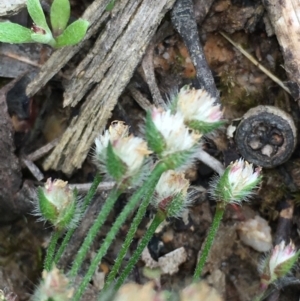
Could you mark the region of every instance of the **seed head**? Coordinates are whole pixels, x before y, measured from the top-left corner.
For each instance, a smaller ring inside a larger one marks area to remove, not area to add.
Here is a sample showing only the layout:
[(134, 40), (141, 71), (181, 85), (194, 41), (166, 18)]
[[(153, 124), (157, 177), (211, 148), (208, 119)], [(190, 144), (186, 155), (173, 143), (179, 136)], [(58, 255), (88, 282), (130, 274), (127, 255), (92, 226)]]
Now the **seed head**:
[(77, 203), (77, 191), (69, 189), (68, 183), (59, 179), (52, 180), (50, 177), (46, 182), (44, 187), (38, 187), (38, 204), (36, 209), (36, 213), (42, 216), (42, 218), (49, 221), (56, 227), (62, 229), (68, 226), (74, 217), (75, 213), (78, 208)]
[(142, 139), (128, 134), (128, 127), (123, 122), (117, 121), (112, 123), (109, 129), (105, 131), (103, 135), (99, 136), (95, 141), (96, 146), (95, 153), (95, 160), (101, 170), (103, 170), (112, 178), (119, 183), (121, 183), (126, 180), (131, 187), (137, 178), (144, 162), (146, 157), (152, 152), (148, 150), (146, 142)]
[(158, 183), (157, 183), (154, 195), (153, 203), (155, 207), (162, 212), (167, 216), (180, 217), (183, 212), (189, 204), (188, 194), (187, 191), (189, 187), (189, 181), (184, 178), (184, 173), (180, 172), (175, 172), (174, 170), (170, 170), (163, 173)]
[(283, 240), (282, 242), (274, 247), (269, 256), (266, 260), (263, 268), (263, 272), (261, 278), (261, 283), (263, 287), (267, 287), (271, 283), (285, 276), (289, 272), (290, 272), (292, 268), (298, 259), (300, 253), (296, 250), (295, 246), (292, 241), (286, 246)]
[(261, 168), (256, 168), (254, 171), (252, 165), (242, 159), (240, 159), (232, 163), (228, 166), (222, 176), (217, 178), (212, 184), (211, 194), (218, 200), (223, 201), (226, 203), (239, 203), (243, 200), (247, 200), (253, 193), (253, 189), (258, 185), (261, 180)]
[(35, 292), (33, 298), (34, 301), (46, 301), (50, 300), (57, 301), (67, 301), (72, 299), (74, 289), (70, 287), (68, 278), (63, 274), (55, 267), (51, 271), (47, 272), (48, 271), (43, 271), (42, 276), (42, 280)]
[(192, 129), (204, 134), (212, 131), (221, 126), (225, 122), (221, 121), (222, 115), (221, 106), (215, 103), (216, 99), (212, 98), (204, 89), (191, 89), (185, 85), (174, 99), (172, 106), (176, 111), (181, 113), (183, 116), (185, 124)]

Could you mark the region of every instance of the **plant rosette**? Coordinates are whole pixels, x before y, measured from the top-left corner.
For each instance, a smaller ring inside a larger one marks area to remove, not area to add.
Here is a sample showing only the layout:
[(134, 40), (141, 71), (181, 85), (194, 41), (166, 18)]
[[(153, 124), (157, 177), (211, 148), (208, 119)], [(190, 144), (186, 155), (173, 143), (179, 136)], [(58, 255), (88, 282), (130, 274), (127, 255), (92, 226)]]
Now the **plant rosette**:
[(52, 30), (48, 26), (45, 15), (39, 0), (27, 0), (27, 10), (33, 22), (31, 29), (29, 29), (18, 24), (10, 22), (0, 22), (0, 42), (9, 43), (31, 43), (36, 42), (50, 45), (51, 47), (58, 48), (71, 45), (74, 45), (80, 42), (84, 37), (89, 26), (89, 22), (82, 19), (77, 20), (69, 25), (68, 24), (70, 16), (70, 5), (69, 0), (54, 0), (51, 6), (50, 14), (50, 18)]

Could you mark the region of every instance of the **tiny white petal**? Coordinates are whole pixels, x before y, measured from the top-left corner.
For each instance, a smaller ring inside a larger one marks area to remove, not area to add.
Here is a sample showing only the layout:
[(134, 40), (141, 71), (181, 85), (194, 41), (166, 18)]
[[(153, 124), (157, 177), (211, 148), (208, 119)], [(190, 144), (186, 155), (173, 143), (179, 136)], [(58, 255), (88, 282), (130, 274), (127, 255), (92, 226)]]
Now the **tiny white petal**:
[(152, 112), (152, 119), (155, 125), (158, 130), (163, 136), (166, 143), (166, 148), (164, 152), (163, 151), (163, 156), (177, 152), (191, 149), (197, 142), (201, 136), (194, 133), (190, 133), (189, 129), (184, 125), (184, 121), (183, 117), (180, 113), (172, 114), (170, 110), (165, 111), (155, 108)]
[(189, 181), (185, 178), (184, 173), (180, 172), (176, 172), (173, 170), (168, 170), (162, 174), (159, 181), (156, 186), (155, 191), (155, 196), (153, 200), (153, 205), (168, 214), (170, 209), (170, 204), (171, 206), (173, 201), (174, 203), (174, 199), (180, 195), (180, 202), (175, 204), (179, 205), (178, 206), (175, 211), (171, 213), (173, 217), (174, 216), (180, 216), (189, 204), (189, 200), (187, 191), (189, 187)]
[(178, 94), (177, 110), (184, 116), (184, 121), (190, 121), (194, 120), (208, 123), (212, 123), (217, 122), (221, 119), (222, 115), (221, 108), (219, 104), (215, 104), (216, 99), (211, 97), (204, 89), (188, 89), (185, 87), (183, 87)]
[(281, 264), (285, 262), (295, 256), (297, 252), (294, 244), (291, 242), (286, 246), (284, 241), (281, 242), (281, 243), (275, 246), (272, 252), (269, 263), (270, 274), (273, 275), (276, 268), (277, 267)]
[(130, 136), (128, 137), (120, 138), (113, 143), (113, 149), (116, 155), (125, 163), (127, 167), (127, 171), (126, 176), (132, 176), (136, 174), (140, 169), (144, 161), (145, 156), (151, 153), (148, 149), (145, 141), (138, 137)]
[(103, 155), (104, 151), (107, 147), (110, 140), (110, 134), (108, 130), (106, 130), (103, 135), (101, 135), (95, 139), (95, 143), (96, 147), (95, 151), (97, 156), (102, 155)]

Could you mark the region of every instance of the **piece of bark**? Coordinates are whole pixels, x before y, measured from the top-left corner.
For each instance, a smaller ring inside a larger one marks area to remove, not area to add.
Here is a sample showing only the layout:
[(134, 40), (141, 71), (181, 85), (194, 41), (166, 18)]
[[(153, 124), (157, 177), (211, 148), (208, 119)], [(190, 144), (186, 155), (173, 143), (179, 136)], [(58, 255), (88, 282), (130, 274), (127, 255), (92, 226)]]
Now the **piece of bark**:
[[(112, 19), (110, 23), (106, 25), (106, 30), (97, 40), (94, 47), (76, 70), (72, 82), (72, 89), (67, 88), (65, 102), (74, 106), (85, 94), (89, 92), (84, 104), (81, 108), (80, 114), (73, 119), (70, 125), (64, 134), (58, 145), (44, 163), (44, 169), (50, 168), (62, 170), (65, 174), (71, 174), (76, 168), (80, 168), (96, 136), (102, 132), (112, 111), (116, 104), (119, 97), (132, 76), (158, 26), (166, 12), (173, 6), (175, 0), (155, 0), (151, 1), (143, 0), (129, 0), (119, 15), (117, 11), (117, 19)], [(122, 7), (124, 1), (117, 1), (116, 6)], [(110, 36), (117, 38), (113, 41), (110, 40)], [(118, 27), (125, 27), (121, 32)], [(115, 35), (114, 30), (119, 33)], [(94, 86), (91, 92), (88, 91)]]
[(27, 0), (1, 0), (0, 7), (0, 16), (11, 16), (16, 14), (20, 12), (26, 5)]
[(33, 96), (37, 92), (44, 86), (46, 85), (48, 81), (66, 65), (69, 61), (84, 45), (87, 40), (98, 31), (99, 27), (103, 25), (107, 20), (110, 14), (105, 9), (110, 0), (95, 0), (86, 10), (82, 17), (82, 19), (86, 20), (91, 24), (83, 40), (79, 43), (73, 46), (64, 47), (54, 52), (49, 59), (43, 66), (38, 74), (34, 79), (28, 86), (26, 92), (28, 96)]
[[(135, 13), (142, 1), (142, 0), (135, 1), (126, 0), (124, 1), (117, 1), (111, 19), (106, 23), (104, 31), (100, 33), (94, 46), (74, 71), (69, 82), (65, 85), (64, 102), (64, 106), (71, 105), (73, 108), (83, 98), (94, 85), (100, 83), (106, 75), (106, 72), (113, 66), (115, 57), (116, 56), (115, 51), (121, 51), (114, 45), (118, 40), (118, 45), (123, 46), (119, 44), (119, 42), (123, 35), (126, 28), (130, 23), (130, 19)], [(125, 43), (124, 48), (130, 46)]]
[(269, 17), (275, 31), (277, 39), (281, 47), (284, 60), (285, 68), (287, 75), (290, 80), (289, 87), (291, 90), (292, 95), (296, 100), (300, 100), (300, 51), (299, 53), (300, 45), (300, 2), (297, 0), (262, 0), (263, 3), (268, 12)]
[(142, 75), (144, 79), (147, 83), (151, 93), (154, 105), (163, 107), (165, 103), (162, 97), (156, 81), (154, 66), (153, 59), (154, 51), (157, 43), (173, 33), (173, 30), (171, 26), (168, 22), (165, 22), (159, 29), (149, 45), (146, 52), (141, 64), (143, 71)]
[(174, 26), (179, 33), (188, 49), (194, 66), (196, 70), (196, 74), (200, 87), (195, 87), (205, 89), (210, 95), (216, 99), (216, 102), (220, 103), (219, 93), (216, 87), (212, 73), (207, 63), (204, 53), (203, 48), (200, 42), (198, 30), (196, 21), (193, 9), (193, 0), (177, 0), (177, 1), (172, 11), (171, 19)]

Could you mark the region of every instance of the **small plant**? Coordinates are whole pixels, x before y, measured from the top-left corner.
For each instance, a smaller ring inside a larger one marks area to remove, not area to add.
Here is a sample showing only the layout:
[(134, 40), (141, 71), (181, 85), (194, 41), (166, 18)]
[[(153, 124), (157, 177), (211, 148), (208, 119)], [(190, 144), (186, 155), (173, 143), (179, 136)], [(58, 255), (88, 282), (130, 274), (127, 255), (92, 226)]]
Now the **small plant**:
[(54, 266), (49, 272), (44, 270), (42, 275), (42, 279), (39, 285), (36, 289), (32, 299), (32, 301), (70, 301), (72, 298), (74, 290), (70, 285), (69, 279), (60, 271)]
[(45, 270), (48, 271), (52, 268), (53, 262), (53, 258), (57, 242), (64, 231), (68, 228), (73, 228), (78, 222), (80, 210), (80, 206), (77, 200), (77, 190), (72, 190), (68, 187), (68, 183), (61, 180), (56, 180), (52, 181), (50, 177), (43, 188), (39, 186), (38, 193), (38, 201), (35, 212), (35, 215), (39, 216), (41, 221), (49, 221), (54, 227), (54, 232), (47, 250), (44, 266)]
[(214, 182), (211, 183), (211, 194), (217, 202), (216, 212), (210, 229), (208, 234), (198, 263), (197, 264), (194, 274), (194, 280), (197, 281), (200, 277), (208, 256), (215, 237), (224, 213), (227, 204), (233, 203), (240, 204), (243, 200), (247, 200), (253, 193), (253, 189), (257, 187), (261, 180), (261, 168), (256, 168), (253, 172), (253, 165), (241, 159), (228, 166), (222, 176), (216, 178)]
[[(129, 187), (137, 189), (120, 213), (112, 225), (91, 262), (87, 271), (72, 298), (73, 301), (79, 300), (99, 265), (130, 213), (138, 208), (115, 264), (105, 284), (104, 292), (118, 289), (131, 271), (158, 226), (168, 217), (180, 217), (189, 204), (189, 200), (187, 191), (189, 184), (182, 172), (194, 163), (197, 154), (197, 150), (201, 147), (200, 140), (203, 134), (210, 132), (223, 124), (221, 120), (222, 115), (220, 107), (204, 90), (197, 90), (184, 87), (171, 101), (169, 108), (154, 108), (147, 113), (145, 123), (145, 140), (128, 134), (128, 127), (121, 122), (113, 122), (109, 129), (96, 139), (94, 161), (105, 178), (114, 180), (116, 184), (109, 194), (93, 224), (89, 230), (77, 254), (67, 275), (73, 281), (78, 274), (85, 257), (95, 238), (108, 216), (119, 196)], [(49, 272), (56, 264), (64, 251), (77, 224), (64, 222), (62, 227), (55, 223), (55, 219), (46, 211), (41, 210), (44, 216), (54, 224), (56, 230), (50, 243), (45, 262), (45, 269)], [(127, 251), (151, 201), (156, 210), (155, 216), (149, 228), (128, 264), (116, 280), (117, 275), (123, 259)], [(100, 181), (99, 175), (97, 175), (89, 192), (76, 214), (71, 215), (82, 217)], [(66, 227), (69, 228), (59, 249), (55, 252), (56, 243), (62, 232), (56, 231)], [(46, 197), (47, 187), (39, 189), (40, 209), (45, 207), (41, 203)], [(242, 166), (238, 165), (237, 171), (242, 178), (245, 174), (240, 170)], [(58, 201), (51, 199), (50, 212)], [(225, 176), (232, 175), (235, 171), (234, 166), (230, 172), (225, 172)], [(68, 210), (73, 210), (70, 202)], [(60, 193), (54, 196), (60, 199)], [(233, 186), (234, 194), (237, 187)], [(65, 183), (60, 180), (56, 183)], [(64, 197), (68, 199), (68, 193)]]
[(50, 45), (54, 48), (58, 48), (71, 45), (75, 45), (81, 41), (85, 35), (89, 25), (88, 21), (81, 19), (77, 20), (69, 25), (68, 24), (70, 16), (70, 5), (69, 0), (54, 0), (51, 7), (50, 14), (50, 19), (52, 32), (48, 25), (42, 8), (39, 0), (27, 0), (27, 6), (28, 12), (34, 23), (30, 29), (27, 28), (15, 23), (9, 22), (0, 22), (0, 42), (9, 43), (31, 43), (36, 42)]
[(288, 244), (281, 240), (281, 243), (277, 244), (271, 251), (268, 256), (264, 259), (260, 267), (261, 277), (260, 293), (255, 299), (255, 301), (259, 301), (262, 300), (267, 290), (271, 284), (280, 284), (281, 281), (285, 286), (293, 282), (292, 278), (287, 277), (296, 263), (298, 259), (300, 254), (300, 250), (297, 251), (293, 242), (292, 241)]

